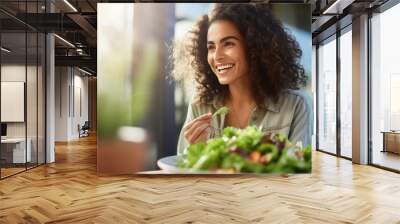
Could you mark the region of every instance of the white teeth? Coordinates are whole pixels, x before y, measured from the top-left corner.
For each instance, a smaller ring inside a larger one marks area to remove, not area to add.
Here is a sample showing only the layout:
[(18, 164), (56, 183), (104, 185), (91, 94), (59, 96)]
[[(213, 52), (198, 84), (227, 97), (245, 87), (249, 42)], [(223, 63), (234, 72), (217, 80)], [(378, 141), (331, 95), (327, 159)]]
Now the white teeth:
[(217, 69), (220, 71), (226, 69), (231, 68), (235, 65), (231, 64), (224, 64), (226, 65), (217, 66)]

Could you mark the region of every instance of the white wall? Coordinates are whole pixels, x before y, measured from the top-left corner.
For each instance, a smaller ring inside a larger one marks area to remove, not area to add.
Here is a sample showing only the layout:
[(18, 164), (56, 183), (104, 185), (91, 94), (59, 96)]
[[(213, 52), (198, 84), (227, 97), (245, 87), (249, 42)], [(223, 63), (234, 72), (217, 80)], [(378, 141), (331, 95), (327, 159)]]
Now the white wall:
[(75, 68), (69, 67), (56, 67), (56, 76), (55, 107), (55, 118), (56, 122), (55, 141), (70, 141), (79, 137), (78, 128), (78, 124), (83, 125), (88, 119), (88, 78), (81, 72)]
[[(4, 81), (20, 81), (25, 82), (25, 76), (26, 72), (25, 69), (26, 69), (25, 65), (2, 65), (1, 68), (1, 80)], [(25, 123), (23, 122), (10, 122), (12, 123), (7, 123), (7, 137), (25, 137)], [(1, 110), (5, 110), (7, 108), (1, 108)], [(28, 70), (32, 69), (28, 66)]]
[[(6, 64), (1, 66), (1, 81), (15, 81), (26, 82), (25, 78), (26, 74), (26, 68), (28, 73), (29, 74), (36, 73), (36, 67), (30, 66), (25, 67), (25, 65), (18, 65)], [(7, 137), (25, 137), (25, 122), (7, 122)], [(27, 96), (30, 97), (36, 97), (36, 89), (32, 92), (28, 91)], [(28, 113), (28, 121), (36, 120), (36, 117), (30, 117), (34, 114)], [(7, 110), (7, 108), (1, 108), (1, 110)], [(27, 99), (29, 103), (33, 100)], [(28, 128), (33, 126), (32, 125), (28, 125)], [(36, 85), (36, 83), (33, 84)], [(33, 115), (36, 116), (36, 114)], [(32, 89), (27, 89), (30, 90)], [(36, 105), (35, 106), (36, 109)]]
[(56, 67), (55, 70), (55, 141), (68, 141), (68, 123), (69, 111), (68, 112), (69, 105), (68, 101), (69, 99), (68, 93), (70, 91), (68, 90), (70, 82), (69, 69), (66, 67)]

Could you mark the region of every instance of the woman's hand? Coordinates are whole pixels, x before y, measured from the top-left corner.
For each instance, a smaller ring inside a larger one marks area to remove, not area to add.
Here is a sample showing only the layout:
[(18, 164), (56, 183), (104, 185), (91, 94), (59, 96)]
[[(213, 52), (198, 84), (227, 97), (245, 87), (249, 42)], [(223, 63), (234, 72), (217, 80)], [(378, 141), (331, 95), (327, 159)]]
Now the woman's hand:
[(202, 115), (193, 120), (183, 127), (184, 132), (184, 136), (189, 143), (193, 144), (206, 141), (208, 137), (208, 135), (210, 131), (212, 115), (211, 113), (207, 113), (207, 114)]

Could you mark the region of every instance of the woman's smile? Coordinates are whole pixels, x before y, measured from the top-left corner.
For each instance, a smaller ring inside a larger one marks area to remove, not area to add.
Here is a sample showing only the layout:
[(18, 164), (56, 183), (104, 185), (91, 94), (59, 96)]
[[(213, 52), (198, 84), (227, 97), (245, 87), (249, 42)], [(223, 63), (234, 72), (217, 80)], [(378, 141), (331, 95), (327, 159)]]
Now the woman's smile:
[(226, 73), (234, 68), (234, 64), (230, 63), (228, 64), (217, 64), (216, 67), (217, 71), (217, 75), (221, 75)]

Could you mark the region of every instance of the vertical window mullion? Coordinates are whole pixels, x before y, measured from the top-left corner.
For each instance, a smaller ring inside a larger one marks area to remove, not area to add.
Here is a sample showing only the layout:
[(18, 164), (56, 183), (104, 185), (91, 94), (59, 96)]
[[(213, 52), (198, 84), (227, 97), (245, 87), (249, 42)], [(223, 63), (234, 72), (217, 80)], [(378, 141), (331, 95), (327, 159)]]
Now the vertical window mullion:
[(319, 103), (318, 105), (319, 101), (319, 44), (317, 44), (316, 47), (316, 69), (316, 105), (315, 103), (316, 107), (316, 150), (319, 150)]
[[(24, 97), (25, 95), (24, 106), (24, 110), (25, 130), (25, 170), (27, 170), (27, 151), (28, 147), (27, 134), (28, 131), (27, 126), (28, 122), (27, 115), (27, 91), (28, 87), (27, 83), (28, 79), (27, 75), (28, 71), (28, 27), (26, 23), (25, 24), (25, 85), (24, 92), (25, 90)], [(25, 21), (27, 21), (27, 0), (25, 2)]]
[[(44, 141), (44, 164), (48, 163), (47, 162), (47, 150), (48, 152), (47, 145), (48, 145), (47, 138), (47, 124), (48, 126), (47, 117), (47, 92), (48, 94), (47, 86), (48, 86), (47, 82), (48, 76), (47, 78), (48, 73), (47, 62), (47, 47), (49, 34), (46, 30), (44, 33), (44, 56), (43, 54), (44, 62), (44, 69), (42, 69), (42, 82), (44, 82), (44, 101), (43, 99), (44, 105), (44, 117), (41, 118), (44, 119), (44, 137), (43, 135)], [(47, 1), (44, 1), (45, 7), (45, 13), (48, 13), (48, 9), (49, 3)], [(43, 77), (44, 74), (44, 79)], [(43, 97), (43, 92), (42, 95)]]
[[(37, 30), (36, 35), (36, 79), (36, 166), (40, 165), (39, 164), (39, 83), (39, 58), (39, 33)], [(36, 13), (39, 14), (39, 1), (37, 0), (36, 3)]]
[(372, 76), (371, 78), (372, 72), (371, 58), (372, 54), (372, 40), (371, 42), (372, 36), (371, 24), (372, 16), (372, 11), (368, 11), (368, 17), (367, 24), (368, 22), (367, 41), (368, 50), (367, 57), (367, 67), (368, 65), (367, 74), (367, 82), (368, 88), (367, 86), (368, 97), (367, 101), (368, 113), (367, 117), (368, 121), (367, 127), (368, 137), (368, 147), (367, 164), (372, 164), (373, 160), (372, 136), (372, 96), (371, 98), (372, 93), (371, 91), (372, 89), (371, 82)]
[(336, 152), (337, 156), (341, 157), (341, 124), (340, 107), (341, 99), (340, 94), (341, 96), (340, 88), (341, 76), (340, 55), (340, 37), (341, 33), (340, 30), (337, 30), (336, 35)]

